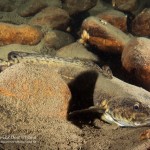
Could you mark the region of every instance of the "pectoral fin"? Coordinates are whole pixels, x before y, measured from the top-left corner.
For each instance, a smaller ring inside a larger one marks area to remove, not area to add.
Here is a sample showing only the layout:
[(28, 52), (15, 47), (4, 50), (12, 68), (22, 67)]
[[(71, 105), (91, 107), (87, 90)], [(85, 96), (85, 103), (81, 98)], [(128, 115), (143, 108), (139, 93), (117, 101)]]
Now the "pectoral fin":
[(81, 113), (85, 113), (92, 112), (104, 113), (105, 111), (105, 109), (101, 108), (98, 106), (92, 106), (90, 107), (85, 109), (79, 110), (74, 111), (69, 113), (69, 116), (72, 116), (77, 115)]

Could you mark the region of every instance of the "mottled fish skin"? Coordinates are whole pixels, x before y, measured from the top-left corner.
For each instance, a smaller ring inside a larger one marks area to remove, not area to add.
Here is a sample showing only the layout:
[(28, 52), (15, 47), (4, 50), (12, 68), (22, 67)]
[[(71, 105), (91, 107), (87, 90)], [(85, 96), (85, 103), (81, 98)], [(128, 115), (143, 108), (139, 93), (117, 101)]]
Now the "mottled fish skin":
[(86, 109), (78, 110), (74, 111), (69, 114), (71, 118), (72, 117), (73, 117), (80, 114), (81, 113), (93, 112), (98, 112), (102, 114), (101, 117), (101, 119), (111, 124), (115, 124), (119, 126), (126, 127), (137, 127), (146, 126), (150, 126), (150, 105), (146, 105), (149, 104), (150, 104), (150, 102), (146, 104), (141, 103), (139, 100), (131, 96), (127, 96), (129, 97), (114, 97), (108, 100), (108, 99), (103, 100), (99, 105), (93, 106)]
[(94, 110), (98, 111), (103, 114), (102, 119), (110, 123), (114, 123), (120, 126), (136, 127), (141, 126), (150, 126), (150, 93), (141, 88), (131, 85), (120, 80), (111, 75), (110, 69), (106, 66), (101, 69), (98, 65), (90, 61), (85, 61), (77, 59), (73, 59), (47, 56), (42, 56), (37, 54), (33, 54), (20, 52), (10, 52), (8, 56), (8, 61), (1, 61), (0, 66), (7, 67), (18, 63), (43, 64), (47, 65), (54, 70), (58, 71), (58, 73), (62, 75), (63, 78), (68, 78), (70, 82), (81, 74), (85, 72), (93, 71), (98, 75), (96, 83), (94, 88), (95, 88), (93, 99), (95, 105), (90, 110)]
[(150, 126), (150, 101), (146, 103), (144, 103), (140, 102), (137, 98), (130, 96), (126, 96), (128, 97), (116, 97), (112, 98), (109, 100), (104, 100), (100, 105), (100, 107), (104, 109), (105, 107), (105, 111), (102, 116), (102, 119), (110, 123), (114, 123), (118, 125), (118, 126), (133, 127), (146, 126)]
[(91, 61), (78, 59), (78, 58), (73, 59), (71, 58), (66, 58), (56, 57), (48, 55), (41, 55), (33, 53), (29, 53), (13, 51), (8, 54), (8, 63), (9, 61), (11, 65), (23, 62), (26, 63), (41, 64), (45, 64), (51, 66), (58, 64), (59, 66), (59, 70), (62, 66), (62, 68), (69, 66), (68, 67), (74, 66), (73, 67), (79, 68), (83, 68), (85, 70), (93, 70), (99, 73), (100, 73), (107, 78), (112, 79), (113, 77), (112, 72), (110, 73), (111, 72), (106, 73), (106, 71), (102, 69), (97, 65)]

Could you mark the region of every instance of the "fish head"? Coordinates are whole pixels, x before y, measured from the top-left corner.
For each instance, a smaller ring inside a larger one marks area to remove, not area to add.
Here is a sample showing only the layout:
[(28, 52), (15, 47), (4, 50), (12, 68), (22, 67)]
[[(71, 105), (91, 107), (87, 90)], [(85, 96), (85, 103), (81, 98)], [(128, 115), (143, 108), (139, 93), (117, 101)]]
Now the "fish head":
[(107, 101), (106, 100), (102, 102), (101, 107), (105, 108), (105, 111), (102, 116), (102, 120), (103, 120), (109, 123), (114, 123), (120, 126), (129, 127), (147, 126), (150, 126), (150, 100), (145, 100), (143, 103), (142, 101), (137, 99), (138, 98), (128, 97), (115, 97)]

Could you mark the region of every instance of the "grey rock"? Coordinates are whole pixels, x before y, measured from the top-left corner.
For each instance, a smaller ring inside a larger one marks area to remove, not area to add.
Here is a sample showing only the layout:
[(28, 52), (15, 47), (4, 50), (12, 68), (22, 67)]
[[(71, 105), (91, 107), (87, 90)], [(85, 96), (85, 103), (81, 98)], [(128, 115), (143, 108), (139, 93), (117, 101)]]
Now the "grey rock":
[(15, 1), (13, 0), (0, 0), (0, 11), (9, 12), (13, 11), (15, 8)]
[(73, 58), (77, 58), (90, 60), (95, 61), (99, 61), (98, 57), (93, 53), (87, 50), (83, 45), (78, 42), (75, 42), (71, 44), (64, 47), (60, 49), (56, 52), (56, 56), (68, 58), (67, 57)]
[(75, 41), (73, 37), (74, 36), (72, 36), (68, 33), (62, 31), (56, 30), (52, 30), (50, 31), (49, 31), (45, 34), (44, 39), (45, 46), (56, 50), (61, 48), (74, 42)]
[(96, 5), (97, 1), (98, 0), (79, 0), (81, 1), (77, 0), (62, 0), (63, 4), (63, 8), (67, 11), (68, 11), (70, 15), (76, 14), (82, 12), (86, 11), (90, 9)]

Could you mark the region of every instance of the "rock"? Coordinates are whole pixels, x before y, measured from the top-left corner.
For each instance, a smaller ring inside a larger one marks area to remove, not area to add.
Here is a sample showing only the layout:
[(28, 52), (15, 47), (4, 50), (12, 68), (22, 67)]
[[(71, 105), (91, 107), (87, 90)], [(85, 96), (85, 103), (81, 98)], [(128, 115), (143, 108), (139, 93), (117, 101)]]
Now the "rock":
[(47, 6), (49, 6), (42, 0), (37, 0), (39, 1), (33, 0), (28, 0), (30, 1), (26, 1), (25, 4), (21, 5), (20, 6), (18, 10), (18, 14), (23, 17), (26, 17), (31, 16), (37, 13), (41, 10)]
[(113, 10), (108, 10), (98, 14), (95, 16), (106, 21), (112, 25), (118, 28), (124, 32), (127, 32), (127, 14), (126, 16), (123, 12), (115, 10), (111, 9)]
[(150, 139), (150, 129), (146, 130), (140, 135), (140, 138), (141, 140)]
[(47, 47), (52, 48), (56, 50), (61, 48), (74, 42), (75, 41), (73, 37), (74, 36), (72, 36), (68, 33), (61, 31), (57, 30), (53, 30), (48, 32), (47, 32), (45, 36), (44, 37), (44, 42)]
[(90, 9), (96, 5), (97, 1), (98, 0), (79, 0), (81, 1), (77, 0), (62, 0), (63, 4), (63, 8), (68, 12), (69, 12), (70, 15), (72, 15), (82, 12), (86, 11)]
[[(15, 150), (17, 149), (22, 150), (26, 150), (30, 149), (35, 150), (41, 149), (42, 150), (51, 149), (55, 150), (56, 149), (60, 149), (71, 150), (71, 149), (75, 150), (79, 150), (82, 146), (84, 142), (83, 138), (82, 137), (82, 131), (78, 128), (72, 124), (64, 120), (57, 119), (51, 118), (50, 119), (38, 118), (38, 116), (33, 116), (33, 118), (24, 120), (20, 117), (20, 119), (16, 121), (14, 117), (15, 117), (15, 114), (12, 119), (9, 118), (2, 123), (1, 122), (1, 127), (4, 126), (3, 131), (3, 133), (1, 129), (0, 133), (1, 137), (10, 137), (9, 140), (5, 140), (1, 139), (2, 143), (1, 146), (0, 144), (1, 149), (8, 149)], [(2, 112), (0, 113), (5, 117), (3, 118), (7, 118), (5, 112), (0, 111)], [(12, 136), (14, 143), (10, 142), (6, 142), (9, 141), (13, 141), (10, 139)], [(9, 112), (13, 113), (12, 109), (11, 107)], [(24, 117), (25, 115), (22, 114)], [(5, 122), (5, 127), (4, 125)]]
[(50, 6), (56, 7), (60, 7), (60, 8), (62, 7), (61, 4), (60, 0), (49, 0), (51, 1), (47, 0), (38, 0), (40, 1), (32, 0), (27, 0), (29, 1), (25, 1), (25, 2), (20, 4), (18, 8), (18, 11), (17, 11), (20, 16), (24, 17), (28, 17), (34, 15), (39, 12), (44, 8)]
[(132, 13), (133, 15), (137, 15), (139, 13), (146, 7), (148, 7), (147, 4), (147, 0), (141, 0), (143, 1), (135, 0), (112, 0), (112, 4), (114, 8), (119, 10)]
[(47, 65), (39, 65), (23, 64), (21, 63), (8, 68), (7, 69), (0, 73), (0, 95), (2, 98), (1, 102), (6, 103), (4, 104), (8, 106), (10, 105), (15, 108), (17, 108), (20, 113), (25, 110), (29, 117), (37, 116), (40, 118), (47, 118), (51, 117), (53, 118), (58, 117), (56, 118), (66, 119), (67, 117), (67, 113), (71, 96), (70, 90), (66, 84), (56, 72), (51, 70)]
[(60, 8), (54, 7), (48, 7), (44, 9), (33, 17), (29, 22), (29, 24), (34, 25), (41, 26), (43, 27), (55, 29), (66, 30), (66, 29), (68, 26), (70, 19), (70, 18), (67, 12), (64, 10)]
[(10, 0), (0, 0), (0, 11), (9, 12), (14, 10), (15, 8), (14, 2)]
[(9, 23), (7, 22), (18, 25), (21, 24), (27, 24), (29, 20), (29, 18), (26, 18), (22, 17), (19, 15), (17, 15), (19, 14), (15, 11), (11, 12), (0, 12), (0, 22), (4, 22)]
[(97, 15), (97, 14), (107, 10), (112, 9), (112, 7), (110, 3), (107, 3), (107, 1), (99, 0), (98, 0), (96, 6), (95, 6), (88, 11), (88, 14), (89, 12), (90, 16), (94, 16)]
[(45, 1), (48, 5), (49, 6), (50, 6), (62, 8), (62, 4), (61, 0), (42, 0)]
[[(55, 71), (51, 71), (51, 69), (44, 65), (37, 65), (21, 64), (21, 63), (8, 68), (0, 74), (0, 107), (1, 109), (0, 114), (1, 122), (0, 127), (1, 142), (0, 147), (3, 149), (9, 149), (13, 150), (20, 149), (20, 150), (27, 149), (74, 149), (76, 150), (82, 147), (83, 141), (82, 135), (82, 131), (78, 128), (72, 124), (66, 121), (66, 117), (71, 96), (69, 88)], [(8, 140), (8, 142), (2, 139), (3, 134), (6, 138), (7, 135), (11, 137)], [(10, 142), (12, 141), (11, 136), (14, 142), (14, 143)]]
[(15, 44), (19, 44), (34, 45), (40, 42), (40, 41), (42, 37), (42, 32), (36, 28), (28, 25), (16, 25), (4, 23), (0, 23), (0, 30), (1, 32), (0, 37), (0, 41), (1, 41), (0, 45)]
[(86, 59), (94, 61), (99, 61), (98, 57), (94, 54), (86, 49), (83, 45), (78, 42), (75, 42), (71, 44), (64, 47), (60, 49), (56, 52), (56, 56), (62, 57), (66, 57), (66, 58), (70, 57), (71, 58), (75, 58)]
[(112, 0), (112, 3), (113, 7), (114, 7), (119, 10), (123, 11), (127, 11), (131, 12), (135, 10), (136, 8), (137, 10), (137, 4), (138, 4), (137, 0)]
[(132, 30), (133, 34), (137, 35), (138, 36), (150, 36), (150, 8), (145, 8), (141, 13), (136, 16), (132, 23)]
[(128, 42), (130, 39), (130, 37), (117, 28), (113, 26), (104, 20), (101, 19), (101, 20), (96, 17), (89, 17), (83, 21), (82, 26), (82, 30), (84, 31), (82, 35), (83, 42), (86, 41), (84, 42), (88, 41), (91, 44), (96, 46), (99, 50), (106, 52), (118, 53), (122, 53), (122, 51), (124, 47)]
[(150, 91), (150, 40), (146, 38), (142, 38), (142, 37), (140, 38), (135, 38), (130, 41), (125, 47), (122, 54), (122, 64), (127, 71), (129, 72), (133, 72), (138, 80), (138, 82), (140, 82), (143, 87)]

